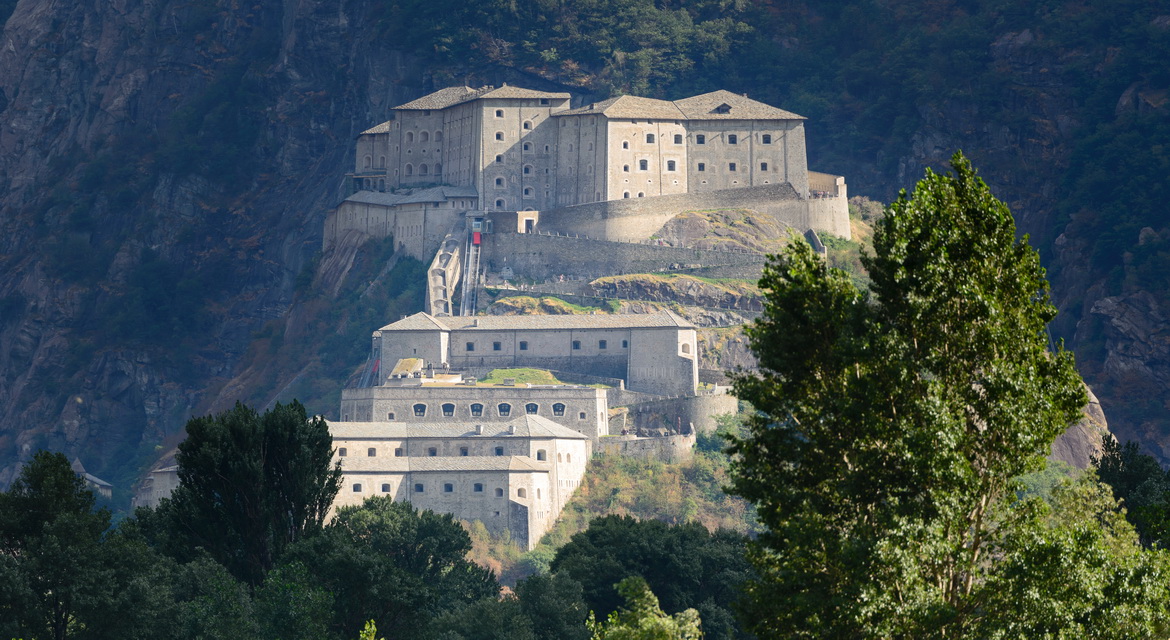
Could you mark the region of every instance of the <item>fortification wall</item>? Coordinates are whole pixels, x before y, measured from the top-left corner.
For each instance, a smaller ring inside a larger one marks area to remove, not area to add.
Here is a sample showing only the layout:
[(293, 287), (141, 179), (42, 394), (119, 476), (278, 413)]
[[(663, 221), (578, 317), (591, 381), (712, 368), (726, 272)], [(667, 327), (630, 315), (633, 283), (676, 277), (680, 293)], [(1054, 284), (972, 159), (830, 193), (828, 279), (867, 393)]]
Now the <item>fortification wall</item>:
[(693, 433), (685, 435), (673, 435), (656, 437), (612, 436), (601, 439), (599, 446), (601, 452), (608, 455), (617, 455), (645, 459), (655, 459), (667, 462), (684, 462), (689, 460), (693, 457), (695, 444), (697, 436)]
[(481, 263), (490, 272), (498, 272), (506, 266), (511, 268), (515, 275), (540, 281), (556, 279), (560, 276), (589, 278), (630, 273), (644, 273), (682, 268), (709, 269), (722, 266), (731, 269), (761, 269), (766, 259), (763, 255), (750, 252), (716, 251), (672, 247), (630, 242), (607, 241), (573, 236), (552, 236), (536, 234), (491, 233), (484, 236)]
[(681, 426), (684, 430), (692, 423), (696, 431), (707, 433), (714, 431), (717, 426), (715, 416), (737, 413), (738, 409), (738, 401), (733, 395), (722, 394), (688, 396), (643, 402), (630, 406), (630, 417), (634, 428), (644, 430), (666, 428), (676, 430)]

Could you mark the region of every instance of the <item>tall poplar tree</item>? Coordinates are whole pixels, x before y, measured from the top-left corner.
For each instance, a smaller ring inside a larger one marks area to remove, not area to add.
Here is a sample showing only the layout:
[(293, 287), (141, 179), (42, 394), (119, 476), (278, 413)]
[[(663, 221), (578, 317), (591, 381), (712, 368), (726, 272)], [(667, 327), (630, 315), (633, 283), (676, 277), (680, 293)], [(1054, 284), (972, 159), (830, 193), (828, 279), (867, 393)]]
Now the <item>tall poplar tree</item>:
[[(1026, 581), (1070, 570), (1042, 560), (1065, 547), (1044, 547), (1045, 505), (1016, 503), (1013, 477), (1041, 468), (1052, 441), (1077, 418), (1086, 398), (1070, 352), (1050, 347), (1045, 326), (1055, 315), (1038, 255), (1017, 233), (1009, 209), (996, 199), (960, 153), (952, 157), (953, 175), (927, 174), (909, 198), (904, 191), (877, 226), (874, 256), (863, 259), (872, 281), (872, 292), (859, 291), (845, 274), (829, 267), (804, 243), (795, 244), (768, 265), (760, 284), (768, 292), (764, 314), (748, 332), (761, 372), (736, 379), (736, 392), (758, 410), (743, 438), (733, 440), (733, 491), (755, 503), (766, 529), (752, 555), (762, 577), (750, 583), (746, 617), (759, 637), (994, 637), (989, 621), (1031, 637), (1090, 637), (1087, 619), (1059, 607), (1010, 610), (989, 618), (989, 605), (1012, 606), (995, 594), (1028, 591)], [(1137, 638), (1167, 620), (1165, 590), (1149, 579), (1164, 580), (1161, 558), (1141, 555), (1136, 546), (1115, 545), (1130, 564), (1101, 561), (1101, 583), (1089, 589), (1103, 606), (1113, 597), (1141, 603), (1149, 618), (1119, 620), (1119, 628)], [(1002, 573), (1014, 558), (1020, 562), (1011, 576)], [(1092, 546), (1093, 541), (1070, 533), (1068, 539)], [(1079, 521), (1060, 526), (1073, 530), (1087, 525)]]

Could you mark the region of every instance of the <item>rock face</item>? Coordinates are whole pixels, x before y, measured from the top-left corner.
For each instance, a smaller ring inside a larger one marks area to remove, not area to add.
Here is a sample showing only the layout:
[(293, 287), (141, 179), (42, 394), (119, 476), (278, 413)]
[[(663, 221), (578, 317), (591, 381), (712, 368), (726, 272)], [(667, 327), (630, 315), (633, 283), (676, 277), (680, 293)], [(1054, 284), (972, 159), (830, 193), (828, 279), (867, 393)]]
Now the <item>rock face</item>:
[(1109, 431), (1108, 424), (1099, 401), (1090, 388), (1086, 387), (1089, 397), (1089, 401), (1083, 410), (1084, 418), (1071, 427), (1054, 441), (1049, 458), (1062, 461), (1080, 469), (1085, 469), (1091, 466), (1094, 458), (1100, 457), (1103, 451), (1103, 444), (1106, 439), (1113, 440), (1113, 436)]

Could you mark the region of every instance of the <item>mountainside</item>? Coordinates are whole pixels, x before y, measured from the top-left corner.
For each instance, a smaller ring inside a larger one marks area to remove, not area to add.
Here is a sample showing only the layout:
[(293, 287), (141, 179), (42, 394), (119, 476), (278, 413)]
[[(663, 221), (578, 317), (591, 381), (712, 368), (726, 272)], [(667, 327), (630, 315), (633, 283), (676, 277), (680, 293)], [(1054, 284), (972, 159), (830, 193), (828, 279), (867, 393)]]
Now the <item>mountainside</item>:
[(599, 98), (620, 91), (671, 98), (720, 87), (807, 115), (810, 167), (847, 175), (851, 192), (885, 200), (962, 147), (1044, 254), (1062, 313), (1053, 330), (1070, 343), (1120, 439), (1136, 438), (1167, 458), (1170, 409), (1163, 402), (1170, 379), (1164, 343), (1170, 232), (1166, 206), (1170, 163), (1169, 74), (1170, 12), (1136, 0), (1097, 6), (1077, 0), (894, 2), (690, 2), (671, 6), (644, 1), (473, 3), (451, 0), (348, 1), (306, 0), (241, 5), (227, 0), (86, 3), (0, 2), (4, 28), (0, 53), (0, 298), (0, 486), (11, 480), (19, 462), (41, 446), (62, 450), (123, 490), (191, 415), (225, 408), (238, 399), (260, 405), (298, 393), (312, 411), (332, 414), (337, 387), (364, 364), (370, 329), (416, 308), (411, 282), (422, 266), (393, 256), (392, 244), (317, 258), (325, 212), (338, 201), (355, 134), (388, 117), (390, 107), (447, 84), (517, 84)]

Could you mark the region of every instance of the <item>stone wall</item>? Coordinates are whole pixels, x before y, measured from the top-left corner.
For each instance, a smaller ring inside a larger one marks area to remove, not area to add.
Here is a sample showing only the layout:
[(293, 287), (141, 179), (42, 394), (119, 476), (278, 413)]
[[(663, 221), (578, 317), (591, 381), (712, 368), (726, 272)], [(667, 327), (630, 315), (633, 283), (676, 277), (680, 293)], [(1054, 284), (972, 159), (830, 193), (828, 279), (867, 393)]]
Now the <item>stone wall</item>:
[(542, 281), (567, 277), (595, 278), (600, 276), (650, 272), (691, 268), (713, 269), (719, 267), (748, 270), (761, 269), (766, 257), (758, 253), (691, 249), (630, 242), (610, 241), (563, 235), (492, 233), (484, 236), (481, 264), (490, 272), (497, 273), (506, 266), (517, 276)]
[(689, 461), (694, 456), (694, 445), (698, 437), (693, 433), (685, 435), (673, 435), (657, 437), (611, 436), (602, 439), (599, 446), (600, 452), (606, 454), (645, 459), (654, 459), (673, 463)]
[(667, 428), (673, 431), (681, 427), (685, 431), (692, 423), (697, 431), (707, 433), (715, 430), (717, 426), (715, 416), (737, 413), (738, 409), (738, 401), (733, 395), (721, 394), (689, 396), (641, 402), (630, 406), (630, 417), (633, 427), (641, 430)]

